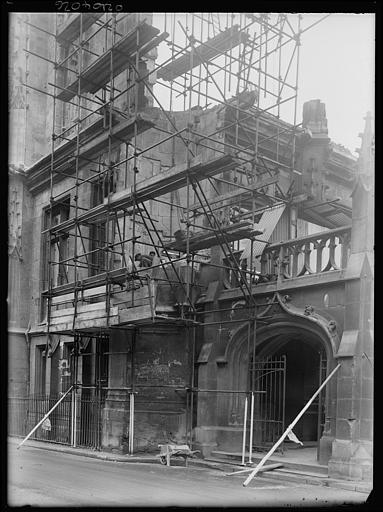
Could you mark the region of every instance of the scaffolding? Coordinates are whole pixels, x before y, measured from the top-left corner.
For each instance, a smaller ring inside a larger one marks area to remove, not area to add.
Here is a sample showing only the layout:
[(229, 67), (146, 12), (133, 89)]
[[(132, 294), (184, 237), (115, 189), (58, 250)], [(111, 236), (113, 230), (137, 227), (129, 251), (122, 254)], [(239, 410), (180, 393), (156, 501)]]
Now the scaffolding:
[[(51, 153), (35, 164), (50, 190), (50, 204), (45, 213), (44, 236), (47, 265), (43, 295), (46, 311), (47, 335), (62, 334), (72, 336), (76, 345), (85, 337), (105, 339), (113, 328), (137, 331), (141, 326), (155, 323), (185, 325), (192, 353), (191, 368), (194, 369), (196, 328), (218, 323), (206, 321), (203, 308), (198, 302), (202, 287), (198, 279), (199, 266), (212, 266), (225, 273), (229, 286), (238, 287), (243, 296), (249, 335), (248, 345), (255, 352), (257, 322), (266, 321), (258, 317), (253, 292), (261, 269), (256, 258), (267, 243), (265, 231), (276, 224), (284, 208), (291, 203), (297, 191), (295, 161), (295, 141), (300, 128), (297, 122), (298, 73), (302, 15), (288, 14), (220, 13), (115, 13), (95, 14), (75, 13), (60, 22), (59, 15), (55, 15), (55, 31), (49, 34), (54, 45), (54, 59), (27, 52), (52, 64), (54, 75), (51, 92), (39, 91), (52, 97), (52, 132)], [(192, 369), (188, 396), (188, 436), (191, 444), (194, 380)], [(129, 391), (133, 417), (135, 385), (133, 381)], [(159, 291), (171, 298), (164, 304), (157, 300)], [(235, 320), (218, 322), (220, 327)], [(133, 438), (129, 449), (133, 453)]]

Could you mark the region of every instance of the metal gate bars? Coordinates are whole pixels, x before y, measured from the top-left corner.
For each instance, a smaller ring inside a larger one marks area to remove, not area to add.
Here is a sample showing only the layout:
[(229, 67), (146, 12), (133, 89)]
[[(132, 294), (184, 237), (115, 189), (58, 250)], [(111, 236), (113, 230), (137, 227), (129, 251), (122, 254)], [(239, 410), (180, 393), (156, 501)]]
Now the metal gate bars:
[(286, 356), (282, 356), (278, 358), (268, 358), (258, 359), (250, 362), (250, 389), (254, 397), (253, 431), (252, 444), (252, 448), (260, 450), (264, 450), (273, 445), (282, 434), (285, 428), (285, 398), (286, 376)]

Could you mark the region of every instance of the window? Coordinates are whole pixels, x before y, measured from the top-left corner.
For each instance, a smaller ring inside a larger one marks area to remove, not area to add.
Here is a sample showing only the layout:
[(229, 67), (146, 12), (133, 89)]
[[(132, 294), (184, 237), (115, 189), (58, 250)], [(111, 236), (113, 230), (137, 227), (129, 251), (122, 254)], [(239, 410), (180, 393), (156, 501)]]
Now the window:
[[(41, 287), (42, 291), (49, 289), (49, 284), (53, 287), (69, 282), (67, 261), (69, 254), (69, 239), (67, 234), (62, 234), (54, 236), (47, 232), (42, 235), (41, 282)], [(70, 196), (55, 203), (52, 207), (52, 218), (51, 215), (51, 207), (48, 207), (43, 210), (43, 216), (42, 223), (44, 231), (48, 229), (50, 225), (55, 226), (69, 219), (70, 213)], [(46, 314), (46, 300), (41, 300), (41, 320), (43, 320)]]
[[(105, 271), (106, 260), (104, 247), (106, 242), (106, 221), (102, 221), (91, 225), (89, 232), (90, 243), (89, 244), (90, 249), (89, 262), (90, 263), (89, 270), (90, 277)], [(109, 180), (105, 177), (101, 177), (92, 183), (91, 196), (91, 209), (103, 203), (105, 197), (107, 197), (109, 193), (114, 191), (114, 180), (113, 171), (111, 171)]]

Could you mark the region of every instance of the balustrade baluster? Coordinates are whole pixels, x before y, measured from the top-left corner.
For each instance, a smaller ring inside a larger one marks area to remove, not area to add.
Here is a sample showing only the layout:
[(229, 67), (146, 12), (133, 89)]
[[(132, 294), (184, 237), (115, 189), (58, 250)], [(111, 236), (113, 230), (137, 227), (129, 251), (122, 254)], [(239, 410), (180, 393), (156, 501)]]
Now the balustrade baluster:
[(283, 271), (284, 251), (285, 247), (281, 245), (278, 256), (276, 261), (277, 263), (277, 277), (278, 279), (282, 279), (283, 277)]
[(298, 274), (298, 263), (299, 259), (300, 249), (301, 245), (297, 244), (293, 246), (292, 251), (292, 277), (296, 277)]
[(340, 268), (337, 264), (335, 258), (335, 252), (336, 248), (338, 245), (336, 242), (336, 235), (332, 235), (330, 238), (329, 249), (330, 254), (329, 255), (329, 260), (331, 264), (331, 265), (330, 269), (339, 270)]
[(312, 251), (311, 246), (312, 241), (307, 241), (304, 246), (304, 251), (303, 249), (304, 257), (304, 262), (302, 270), (300, 274), (298, 275), (303, 275), (307, 272), (312, 275), (314, 272), (311, 268), (310, 256)]
[(326, 244), (326, 240), (323, 241), (322, 239), (314, 242), (314, 248), (316, 251), (316, 273), (321, 273), (322, 271), (322, 258), (323, 250)]
[[(307, 274), (322, 273), (334, 270), (339, 270), (346, 267), (349, 254), (351, 227), (339, 228), (310, 236), (306, 236), (286, 242), (269, 245), (264, 251), (261, 257), (261, 273), (274, 275), (281, 279), (289, 279)], [(314, 271), (311, 266), (311, 255), (314, 249), (316, 252), (316, 263), (313, 263)], [(340, 263), (336, 261), (337, 256), (336, 249), (340, 245)], [(329, 254), (324, 267), (323, 266), (324, 254), (327, 253), (327, 247)], [(302, 266), (299, 264), (303, 254), (303, 262)]]

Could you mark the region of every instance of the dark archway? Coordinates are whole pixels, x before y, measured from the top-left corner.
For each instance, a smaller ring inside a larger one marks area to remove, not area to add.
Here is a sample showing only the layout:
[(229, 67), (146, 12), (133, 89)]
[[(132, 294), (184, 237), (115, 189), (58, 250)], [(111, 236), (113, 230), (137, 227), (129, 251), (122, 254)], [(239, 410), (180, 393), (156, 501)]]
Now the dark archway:
[[(285, 358), (286, 364), (284, 410), (285, 426), (289, 425), (295, 418), (297, 414), (308, 401), (319, 386), (323, 376), (322, 366), (326, 361), (325, 351), (320, 341), (314, 338), (302, 339), (302, 333), (285, 336), (281, 335), (277, 336), (278, 343), (276, 343), (277, 348), (267, 352), (267, 346), (263, 351), (263, 357), (269, 357), (275, 359)], [(321, 400), (316, 399), (295, 427), (294, 432), (305, 445), (315, 443), (319, 441), (318, 437), (322, 435), (324, 404), (322, 395)]]
[[(324, 379), (334, 366), (337, 342), (337, 333), (329, 328), (329, 321), (317, 315), (309, 317), (303, 313), (299, 314), (287, 315), (287, 311), (280, 314), (276, 314), (268, 325), (264, 325), (256, 330), (255, 355), (256, 359), (273, 358), (277, 359), (286, 356), (287, 363), (285, 407), (285, 427), (289, 424), (295, 417), (319, 386), (319, 378)], [(331, 445), (331, 435), (332, 425), (330, 419), (335, 413), (332, 409), (332, 395), (337, 391), (333, 383), (329, 384), (326, 395), (321, 397), (321, 403), (315, 402), (295, 428), (294, 433), (307, 445), (318, 445), (318, 458), (322, 458), (319, 452), (319, 444), (323, 445), (323, 435)], [(253, 332), (248, 333), (248, 326), (244, 326), (234, 333), (226, 349), (227, 367), (229, 380), (233, 389), (249, 389), (249, 371), (244, 371), (251, 363), (253, 352)], [(233, 397), (230, 407), (231, 414), (235, 413), (239, 417), (243, 415), (241, 402), (237, 397)]]

